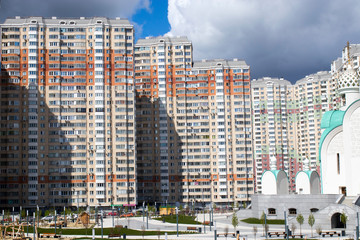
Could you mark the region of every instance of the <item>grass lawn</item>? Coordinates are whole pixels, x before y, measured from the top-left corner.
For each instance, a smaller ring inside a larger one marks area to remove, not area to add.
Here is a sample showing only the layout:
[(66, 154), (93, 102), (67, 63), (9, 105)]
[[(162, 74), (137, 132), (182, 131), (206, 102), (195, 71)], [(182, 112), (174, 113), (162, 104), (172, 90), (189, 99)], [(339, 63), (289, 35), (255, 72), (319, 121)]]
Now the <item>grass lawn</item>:
[[(253, 224), (262, 224), (260, 219), (254, 218), (248, 218), (246, 219), (242, 219), (241, 221), (246, 223)], [(267, 224), (277, 224), (281, 225), (282, 223), (282, 226), (285, 222), (284, 220), (280, 219), (267, 219)]]
[[(119, 234), (123, 235), (123, 234), (135, 236), (142, 236), (143, 232), (140, 230), (129, 229), (121, 228), (123, 229), (109, 228), (103, 228), (103, 235), (108, 235), (112, 233), (115, 234)], [(65, 229), (67, 228), (59, 229), (57, 227), (57, 233), (63, 235), (91, 235), (92, 233), (92, 229)], [(38, 228), (38, 233), (55, 233), (55, 229), (53, 228), (49, 229), (45, 228)], [(158, 235), (159, 233), (158, 231), (145, 231), (143, 236), (150, 235)], [(95, 235), (101, 235), (101, 229), (96, 227), (95, 231)], [(175, 235), (177, 231), (173, 231), (171, 232), (167, 232), (169, 236), (170, 235)], [(33, 227), (29, 227), (29, 233), (33, 233)], [(166, 232), (160, 230), (160, 235), (164, 235), (165, 233)], [(189, 232), (179, 232), (179, 234), (189, 234)], [(25, 232), (27, 231), (25, 226)]]
[[(202, 224), (201, 222), (195, 221), (195, 217), (191, 216), (181, 215), (179, 215), (179, 219), (178, 220), (179, 224)], [(166, 215), (168, 216), (164, 216), (165, 220), (165, 222), (172, 223), (176, 223), (176, 215)], [(154, 218), (152, 219), (162, 221), (163, 219), (163, 217), (157, 217), (159, 218)]]

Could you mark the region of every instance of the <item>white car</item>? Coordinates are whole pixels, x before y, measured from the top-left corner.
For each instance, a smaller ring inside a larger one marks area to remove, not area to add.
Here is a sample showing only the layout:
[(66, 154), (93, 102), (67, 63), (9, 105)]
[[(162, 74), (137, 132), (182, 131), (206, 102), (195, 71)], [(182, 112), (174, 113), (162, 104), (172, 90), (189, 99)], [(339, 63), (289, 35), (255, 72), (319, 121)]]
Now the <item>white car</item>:
[(54, 216), (44, 216), (46, 217), (41, 218), (41, 220), (48, 221), (52, 221), (54, 218)]

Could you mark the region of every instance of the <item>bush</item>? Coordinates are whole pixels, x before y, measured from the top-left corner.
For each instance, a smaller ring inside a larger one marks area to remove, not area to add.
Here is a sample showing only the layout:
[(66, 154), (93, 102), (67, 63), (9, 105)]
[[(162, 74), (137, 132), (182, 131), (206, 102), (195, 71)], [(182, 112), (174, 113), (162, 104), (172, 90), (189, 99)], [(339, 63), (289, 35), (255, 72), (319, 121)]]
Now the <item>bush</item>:
[[(250, 224), (262, 224), (262, 220), (257, 218), (248, 218), (247, 219), (243, 219), (240, 221)], [(280, 219), (267, 219), (267, 224), (277, 224), (281, 225), (282, 223), (282, 226), (285, 222), (284, 220)]]

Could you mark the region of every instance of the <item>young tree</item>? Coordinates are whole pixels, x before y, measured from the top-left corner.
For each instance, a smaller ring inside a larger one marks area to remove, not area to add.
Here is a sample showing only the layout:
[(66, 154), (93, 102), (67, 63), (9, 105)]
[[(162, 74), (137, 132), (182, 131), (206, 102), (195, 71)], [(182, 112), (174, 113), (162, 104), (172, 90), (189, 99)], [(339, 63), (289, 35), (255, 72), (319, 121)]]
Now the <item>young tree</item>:
[(313, 238), (313, 226), (315, 223), (315, 219), (313, 214), (311, 212), (310, 216), (309, 214), (308, 223), (311, 228), (311, 235)]
[(292, 235), (294, 235), (296, 230), (296, 225), (293, 223), (292, 222), (291, 229)]
[(296, 218), (296, 219), (300, 226), (300, 235), (302, 235), (301, 226), (304, 222), (304, 218), (302, 214), (298, 214)]
[(340, 216), (340, 221), (344, 224), (344, 228), (346, 229), (346, 225), (348, 218), (345, 213), (346, 212), (342, 212)]
[(145, 227), (146, 226), (142, 225), (141, 229), (142, 235), (143, 240), (144, 239), (145, 231)]
[(322, 232), (322, 228), (321, 225), (318, 225), (316, 229), (316, 231), (320, 238)]
[(264, 237), (266, 235), (266, 231), (265, 227), (266, 229), (265, 222), (265, 213), (263, 210), (261, 217), (260, 216), (260, 221), (263, 227), (263, 231)]
[(234, 228), (234, 233), (236, 233), (236, 227), (238, 226), (239, 222), (239, 220), (236, 214), (234, 213), (232, 217), (232, 224)]
[(226, 239), (227, 239), (227, 236), (229, 232), (229, 228), (227, 225), (224, 230)]
[(253, 226), (253, 231), (255, 240), (256, 240), (257, 230), (258, 232), (257, 226)]

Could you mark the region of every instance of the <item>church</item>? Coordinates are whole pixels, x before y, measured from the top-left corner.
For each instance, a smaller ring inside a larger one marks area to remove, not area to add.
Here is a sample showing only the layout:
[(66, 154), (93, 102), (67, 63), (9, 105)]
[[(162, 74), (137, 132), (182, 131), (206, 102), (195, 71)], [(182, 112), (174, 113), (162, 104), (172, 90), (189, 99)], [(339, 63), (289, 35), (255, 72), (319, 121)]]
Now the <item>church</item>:
[[(289, 177), (285, 171), (277, 169), (275, 156), (270, 158), (270, 170), (266, 170), (262, 176), (262, 188), (263, 194), (256, 194), (252, 196), (251, 211), (253, 217), (260, 218), (263, 212), (271, 219), (282, 219), (285, 213), (288, 217), (289, 223), (296, 222), (296, 216), (301, 213), (306, 220), (310, 214), (314, 215), (317, 225), (321, 225), (325, 229), (355, 229), (360, 203), (360, 90), (359, 85), (360, 77), (358, 67), (360, 63), (354, 61), (350, 54), (352, 45), (348, 44), (343, 51), (343, 56), (332, 64), (332, 74), (337, 83), (337, 105), (336, 110), (329, 111), (324, 114), (321, 121), (322, 133), (319, 148), (320, 175), (317, 171), (309, 171), (309, 159), (303, 159), (303, 170), (298, 172), (296, 176), (296, 194), (289, 194)], [(346, 226), (340, 221), (340, 214), (345, 214), (348, 219)]]
[[(359, 74), (349, 55), (346, 63), (334, 76), (337, 80), (337, 89), (342, 101), (339, 102), (338, 110), (329, 111), (324, 114), (321, 123), (321, 128), (324, 130), (321, 137), (319, 149), (320, 153), (322, 192), (324, 194), (342, 194), (346, 196), (354, 197), (360, 194), (360, 179), (359, 175), (360, 171), (360, 101)], [(349, 45), (346, 49), (347, 54), (350, 54)]]

